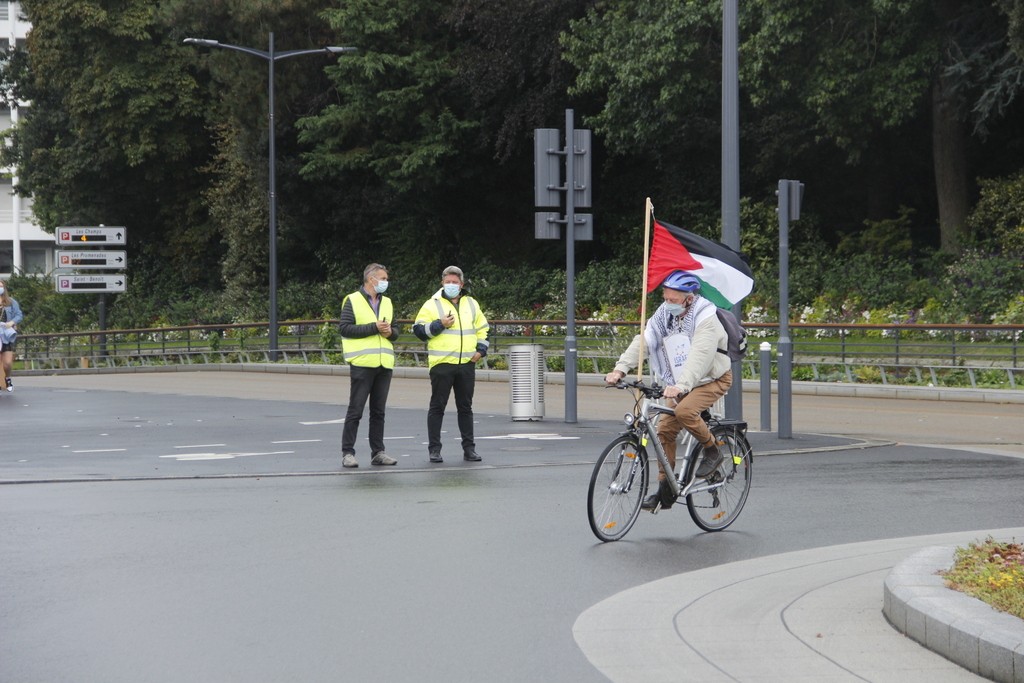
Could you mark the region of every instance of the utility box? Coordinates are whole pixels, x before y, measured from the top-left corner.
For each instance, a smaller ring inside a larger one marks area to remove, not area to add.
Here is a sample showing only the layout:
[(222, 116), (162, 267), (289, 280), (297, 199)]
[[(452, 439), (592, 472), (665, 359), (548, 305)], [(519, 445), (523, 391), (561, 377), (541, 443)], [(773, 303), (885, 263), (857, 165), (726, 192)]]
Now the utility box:
[(544, 399), (544, 373), (546, 365), (542, 345), (535, 344), (510, 345), (507, 355), (509, 371), (510, 403), (510, 416), (513, 421), (543, 420), (545, 410)]

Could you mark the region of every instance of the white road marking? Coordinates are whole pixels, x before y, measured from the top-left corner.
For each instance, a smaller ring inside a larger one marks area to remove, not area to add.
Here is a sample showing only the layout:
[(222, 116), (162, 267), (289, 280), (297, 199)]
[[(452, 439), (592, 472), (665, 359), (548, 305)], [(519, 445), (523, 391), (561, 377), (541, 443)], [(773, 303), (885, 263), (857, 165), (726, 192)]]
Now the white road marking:
[(271, 455), (294, 454), (294, 451), (275, 451), (273, 452), (250, 452), (246, 453), (240, 452), (233, 453), (229, 452), (223, 453), (210, 452), (200, 453), (162, 455), (157, 457), (164, 459), (175, 459), (181, 461), (228, 459), (265, 455)]
[(345, 423), (345, 418), (340, 418), (340, 419), (321, 421), (300, 421), (299, 425), (300, 424), (309, 426), (310, 425), (340, 424)]
[(101, 449), (79, 450), (73, 450), (72, 453), (95, 453), (118, 452), (123, 452), (127, 450), (123, 448), (117, 448), (113, 449)]
[(545, 441), (552, 440), (577, 440), (581, 437), (573, 436), (565, 436), (555, 433), (527, 433), (525, 434), (512, 434), (477, 437), (478, 439), (503, 440), (541, 440)]
[(289, 440), (273, 441), (270, 443), (277, 444), (281, 444), (304, 443), (315, 443), (322, 442), (322, 439), (308, 439), (304, 440)]
[(174, 446), (174, 448), (179, 449), (200, 448), (224, 447), (227, 444), (221, 443), (215, 443), (213, 444), (189, 445)]

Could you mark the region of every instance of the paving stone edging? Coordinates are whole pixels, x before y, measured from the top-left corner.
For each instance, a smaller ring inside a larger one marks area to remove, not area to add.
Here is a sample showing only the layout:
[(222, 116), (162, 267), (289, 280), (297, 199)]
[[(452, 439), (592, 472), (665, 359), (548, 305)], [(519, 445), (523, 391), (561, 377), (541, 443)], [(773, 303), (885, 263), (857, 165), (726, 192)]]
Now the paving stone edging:
[(947, 588), (937, 572), (953, 566), (956, 546), (937, 546), (924, 549), (894, 567), (885, 580), (883, 613), (894, 628), (929, 649), (979, 675), (1001, 683), (1024, 683), (1024, 620), (999, 612), (977, 599)]
[[(923, 387), (895, 385), (856, 384), (806, 381), (793, 381), (791, 387), (792, 393), (829, 396), (848, 396), (864, 398), (892, 398), (921, 400), (1024, 404), (1024, 389), (994, 389), (955, 387)], [(341, 376), (349, 375), (348, 365), (281, 363), (199, 363), (163, 365), (21, 370), (16, 373), (23, 376), (74, 375), (169, 372), (226, 371)], [(509, 374), (507, 370), (477, 369), (476, 381), (509, 382)], [(394, 369), (394, 377), (423, 378), (430, 376), (427, 368), (399, 366)], [(576, 380), (578, 385), (604, 386), (603, 374), (578, 373)], [(544, 382), (548, 384), (565, 385), (565, 374), (560, 372), (544, 372)], [(742, 383), (743, 391), (756, 392), (760, 390), (760, 380), (744, 379)], [(773, 381), (772, 392), (777, 392), (777, 383)]]

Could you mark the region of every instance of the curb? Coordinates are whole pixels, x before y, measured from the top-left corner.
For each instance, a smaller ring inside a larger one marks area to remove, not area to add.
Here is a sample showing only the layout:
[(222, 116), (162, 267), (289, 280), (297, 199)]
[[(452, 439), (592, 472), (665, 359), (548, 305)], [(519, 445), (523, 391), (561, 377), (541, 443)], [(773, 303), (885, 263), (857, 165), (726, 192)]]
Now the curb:
[(894, 628), (932, 651), (979, 675), (1001, 683), (1024, 683), (1024, 620), (997, 611), (978, 599), (948, 588), (937, 572), (951, 568), (955, 557), (955, 546), (935, 546), (920, 551), (894, 567), (885, 580), (883, 614)]
[[(1024, 390), (907, 386), (794, 381), (791, 388), (793, 394), (832, 396), (993, 403), (1024, 404)], [(125, 373), (226, 371), (338, 376), (348, 376), (348, 365), (260, 363), (210, 363), (204, 364), (78, 368), (55, 370), (24, 370), (17, 373), (24, 376), (112, 374)], [(509, 372), (504, 370), (479, 369), (476, 374), (477, 381), (492, 382), (509, 382)], [(397, 366), (394, 370), (394, 377), (423, 379), (430, 376), (427, 368)], [(603, 376), (591, 373), (578, 373), (576, 384), (586, 386), (604, 386)], [(554, 385), (565, 385), (565, 373), (545, 372), (543, 382)], [(760, 392), (760, 380), (743, 379), (743, 392)], [(772, 393), (778, 392), (778, 383), (772, 381)]]

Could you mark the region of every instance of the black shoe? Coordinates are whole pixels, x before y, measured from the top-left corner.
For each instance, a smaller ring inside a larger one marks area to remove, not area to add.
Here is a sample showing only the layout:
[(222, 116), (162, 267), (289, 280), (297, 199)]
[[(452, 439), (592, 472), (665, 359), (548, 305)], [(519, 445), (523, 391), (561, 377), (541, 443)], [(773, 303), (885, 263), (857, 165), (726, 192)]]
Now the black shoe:
[(663, 480), (660, 484), (658, 494), (660, 496), (662, 509), (669, 509), (672, 507), (676, 500), (671, 488), (667, 480)]
[(670, 509), (673, 505), (675, 501), (671, 488), (667, 481), (662, 480), (659, 483), (658, 491), (646, 497), (641, 505), (641, 509), (653, 511), (660, 505), (660, 509)]
[(725, 459), (716, 445), (704, 446), (702, 460), (696, 472), (696, 477), (701, 478), (706, 478), (715, 472)]
[(481, 461), (483, 459), (473, 450), (464, 451), (464, 460), (468, 461), (477, 462)]
[(442, 463), (443, 459), (440, 452), (429, 452), (429, 461), (432, 463)]

